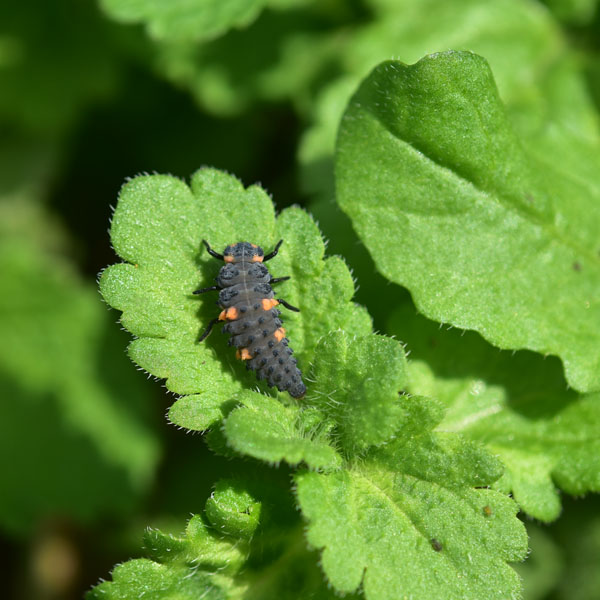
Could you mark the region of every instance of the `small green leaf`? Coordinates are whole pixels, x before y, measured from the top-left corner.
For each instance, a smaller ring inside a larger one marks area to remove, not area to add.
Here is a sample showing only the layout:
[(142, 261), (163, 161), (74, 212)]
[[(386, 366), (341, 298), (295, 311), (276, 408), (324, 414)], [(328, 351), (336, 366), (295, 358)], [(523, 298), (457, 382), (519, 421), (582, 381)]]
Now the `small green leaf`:
[(338, 138), (336, 175), (338, 200), (372, 254), (379, 270), (388, 278), (409, 288), (419, 309), (430, 318), (462, 328), (475, 329), (494, 344), (504, 348), (525, 348), (562, 357), (568, 382), (580, 391), (600, 389), (600, 305), (596, 300), (600, 279), (597, 233), (600, 226), (600, 188), (593, 182), (575, 180), (527, 154), (510, 127), (485, 60), (466, 52), (449, 52), (428, 56), (411, 67), (394, 61), (382, 64), (366, 79), (347, 109)]
[(167, 389), (185, 396), (176, 402), (170, 413), (175, 424), (190, 429), (204, 430), (215, 425), (230, 409), (241, 391), (256, 388), (269, 389), (238, 361), (217, 330), (201, 344), (197, 341), (206, 324), (219, 313), (215, 305), (216, 293), (193, 296), (194, 289), (210, 286), (222, 265), (208, 254), (200, 242), (204, 238), (219, 251), (231, 242), (244, 240), (259, 244), (269, 251), (280, 238), (285, 240), (280, 252), (268, 265), (274, 276), (290, 275), (293, 279), (278, 284), (277, 294), (302, 310), (299, 314), (286, 311), (283, 317), (291, 346), (295, 351), (300, 368), (307, 372), (318, 340), (332, 329), (343, 328), (355, 334), (368, 333), (371, 326), (368, 313), (351, 302), (354, 286), (350, 273), (340, 257), (323, 258), (324, 246), (317, 227), (308, 215), (299, 208), (286, 209), (275, 219), (273, 204), (265, 192), (256, 185), (246, 189), (234, 177), (212, 169), (202, 169), (193, 176), (190, 187), (174, 177), (158, 175), (138, 177), (126, 184), (121, 192), (111, 229), (111, 237), (115, 250), (126, 262), (104, 270), (100, 283), (102, 293), (109, 304), (123, 312), (121, 322), (136, 338), (129, 347), (129, 354), (136, 363), (156, 377), (166, 378)]
[(463, 442), (454, 434), (440, 436), (421, 429), (420, 434), (401, 436), (382, 448), (372, 450), (365, 458), (343, 470), (328, 474), (309, 472), (297, 474), (297, 496), (303, 513), (309, 522), (307, 533), (309, 544), (323, 550), (321, 564), (330, 583), (340, 592), (350, 592), (362, 587), (367, 600), (395, 599), (401, 597), (462, 599), (504, 599), (518, 597), (520, 584), (518, 576), (505, 562), (524, 559), (527, 539), (522, 523), (516, 518), (517, 506), (510, 498), (492, 490), (472, 488), (491, 483), (500, 473), (500, 464), (478, 447)]
[[(254, 598), (258, 600), (295, 600), (299, 598), (313, 598), (317, 600), (334, 600), (336, 594), (326, 586), (317, 566), (315, 553), (307, 550), (298, 513), (294, 506), (287, 479), (283, 478), (283, 489), (274, 484), (272, 476), (269, 480), (254, 480), (245, 487), (239, 482), (219, 482), (213, 498), (207, 507), (207, 515), (211, 514), (214, 521), (210, 526), (198, 514), (190, 520), (184, 535), (178, 536), (164, 534), (156, 530), (146, 531), (145, 545), (151, 559), (137, 559), (116, 567), (112, 574), (112, 580), (99, 584), (85, 597), (89, 600), (128, 600), (141, 597), (162, 600), (209, 598)], [(258, 517), (260, 511), (260, 526), (251, 525), (254, 517)], [(238, 526), (232, 527), (231, 516)], [(246, 514), (244, 508), (251, 512)]]
[(101, 0), (101, 5), (108, 15), (123, 23), (144, 23), (152, 37), (161, 40), (190, 41), (202, 41), (217, 37), (233, 27), (242, 27), (254, 20), (268, 0), (171, 0), (167, 2), (155, 0)]
[(399, 394), (408, 384), (405, 356), (401, 344), (395, 340), (381, 336), (372, 335), (353, 337), (342, 331), (336, 331), (323, 338), (318, 345), (313, 373), (316, 382), (308, 400), (337, 424), (337, 437), (341, 446), (350, 454), (363, 451), (368, 447), (389, 440), (399, 428), (405, 410), (398, 400)]
[(335, 468), (341, 466), (341, 457), (329, 443), (327, 430), (321, 422), (322, 418), (317, 417), (309, 410), (302, 410), (293, 406), (285, 406), (275, 399), (252, 392), (246, 392), (243, 397), (244, 406), (234, 410), (225, 420), (224, 431), (230, 445), (238, 452), (273, 463), (277, 463), (283, 460), (292, 465), (304, 462), (311, 467), (327, 469)]
[(205, 505), (206, 514), (213, 527), (224, 534), (239, 537), (251, 537), (259, 523), (261, 515), (261, 504), (243, 487), (239, 481), (229, 480), (221, 480), (217, 484), (214, 492)]
[(86, 594), (86, 600), (130, 600), (134, 598), (144, 597), (153, 600), (196, 600), (200, 598), (208, 600), (225, 600), (229, 597), (226, 592), (211, 582), (211, 578), (206, 572), (198, 571), (194, 572), (183, 566), (165, 566), (146, 559), (135, 559), (116, 566), (112, 574), (113, 581), (101, 583)]
[(579, 495), (591, 491), (600, 491), (600, 395), (579, 396), (567, 388), (556, 359), (544, 359), (530, 352), (520, 352), (514, 355), (499, 351), (487, 343), (476, 333), (442, 329), (436, 324), (416, 315), (411, 304), (393, 312), (389, 329), (404, 340), (411, 352), (409, 392), (434, 396), (445, 403), (447, 410), (439, 429), (458, 432), (484, 445), (506, 465), (505, 475), (494, 485), (506, 492), (511, 492), (523, 510), (537, 519), (550, 521), (558, 517), (561, 507), (556, 485), (570, 493)]

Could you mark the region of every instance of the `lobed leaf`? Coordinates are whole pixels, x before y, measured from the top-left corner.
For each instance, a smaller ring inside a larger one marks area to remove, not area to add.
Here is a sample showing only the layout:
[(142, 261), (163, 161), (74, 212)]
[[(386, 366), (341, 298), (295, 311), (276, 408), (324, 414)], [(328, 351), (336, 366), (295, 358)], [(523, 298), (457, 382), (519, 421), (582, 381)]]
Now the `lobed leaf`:
[[(272, 201), (258, 185), (245, 189), (235, 177), (210, 169), (202, 169), (193, 176), (190, 187), (174, 177), (158, 175), (137, 177), (125, 185), (121, 193), (111, 228), (111, 238), (116, 251), (127, 262), (110, 267), (102, 274), (100, 286), (107, 303), (122, 311), (121, 323), (137, 338), (129, 346), (129, 354), (136, 363), (156, 377), (165, 378), (167, 389), (185, 396), (175, 403), (168, 415), (175, 424), (190, 429), (204, 430), (215, 426), (234, 406), (242, 392), (252, 388), (269, 389), (233, 357), (232, 351), (217, 331), (201, 343), (196, 342), (206, 324), (218, 314), (215, 295), (192, 296), (193, 290), (211, 285), (221, 265), (200, 245), (203, 238), (219, 251), (233, 241), (247, 240), (260, 244), (268, 251), (281, 237), (285, 241), (279, 253), (268, 265), (275, 276), (290, 275), (292, 279), (278, 285), (277, 292), (287, 301), (301, 309), (300, 314), (284, 312), (285, 326), (300, 367), (307, 373), (318, 340), (332, 329), (343, 327), (356, 335), (370, 331), (370, 319), (366, 311), (351, 302), (354, 286), (350, 273), (340, 257), (323, 258), (324, 245), (316, 226), (309, 216), (299, 208), (286, 209), (275, 219)], [(284, 417), (288, 433), (292, 418)], [(278, 410), (265, 399), (265, 406)]]
[(593, 182), (572, 179), (528, 154), (512, 130), (485, 59), (465, 52), (450, 52), (428, 56), (410, 67), (394, 61), (382, 64), (366, 79), (349, 106), (339, 132), (336, 169), (338, 202), (352, 219), (358, 234), (370, 250), (379, 270), (388, 278), (409, 288), (420, 311), (431, 318), (462, 328), (475, 329), (494, 344), (504, 348), (525, 348), (562, 357), (568, 382), (583, 392), (600, 388), (600, 342), (597, 337), (600, 308), (595, 296), (600, 282), (597, 231), (600, 224), (600, 188)]
[(431, 423), (419, 426), (420, 411), (413, 413), (413, 425), (386, 446), (374, 449), (361, 460), (340, 471), (328, 474), (306, 472), (296, 475), (298, 502), (308, 522), (307, 539), (312, 546), (323, 550), (321, 564), (328, 579), (338, 592), (350, 592), (362, 587), (367, 600), (394, 599), (400, 597), (426, 598), (435, 597), (467, 599), (518, 597), (520, 584), (519, 577), (505, 562), (521, 560), (525, 557), (527, 538), (522, 523), (516, 518), (517, 506), (511, 499), (495, 491), (472, 487), (490, 484), (501, 472), (499, 463), (480, 448), (462, 441), (454, 434), (443, 436), (430, 433)]

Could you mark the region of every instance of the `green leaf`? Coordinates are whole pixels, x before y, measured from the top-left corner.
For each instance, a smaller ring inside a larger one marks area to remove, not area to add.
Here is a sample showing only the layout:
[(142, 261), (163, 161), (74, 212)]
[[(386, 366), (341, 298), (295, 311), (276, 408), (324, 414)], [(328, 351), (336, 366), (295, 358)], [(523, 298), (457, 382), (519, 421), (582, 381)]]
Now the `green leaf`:
[(480, 448), (462, 441), (454, 434), (431, 434), (419, 420), (423, 414), (413, 413), (414, 422), (391, 443), (379, 449), (374, 449), (364, 458), (340, 471), (328, 474), (307, 472), (296, 475), (298, 502), (308, 522), (307, 539), (313, 547), (323, 549), (321, 565), (329, 581), (338, 592), (350, 592), (362, 587), (367, 600), (395, 599), (399, 597), (428, 598), (510, 598), (519, 596), (519, 577), (505, 562), (521, 560), (525, 557), (527, 539), (523, 525), (516, 518), (517, 506), (510, 498), (489, 489), (473, 489), (492, 482), (500, 473), (500, 464)]
[[(302, 166), (302, 184), (306, 190), (330, 199), (333, 186), (333, 153), (338, 124), (354, 91), (371, 70), (382, 61), (395, 57), (406, 63), (415, 62), (425, 54), (447, 49), (468, 50), (486, 57), (492, 67), (501, 96), (511, 112), (522, 115), (519, 122), (528, 128), (540, 122), (540, 116), (549, 113), (550, 98), (542, 88), (553, 64), (563, 56), (566, 47), (559, 28), (548, 13), (536, 2), (525, 0), (448, 0), (442, 3), (436, 0), (368, 0), (373, 9), (373, 19), (343, 38), (345, 44), (338, 54), (343, 75), (332, 79), (319, 91), (310, 114), (312, 123), (303, 136), (298, 155)], [(584, 78), (571, 66), (582, 82)]]
[(413, 306), (396, 309), (390, 321), (389, 330), (403, 339), (411, 352), (408, 390), (412, 393), (434, 396), (446, 404), (447, 410), (439, 429), (459, 432), (471, 439), (486, 445), (491, 452), (500, 458), (506, 467), (503, 477), (496, 483), (497, 487), (512, 494), (523, 510), (531, 516), (544, 521), (556, 520), (561, 509), (557, 486), (570, 493), (579, 495), (589, 491), (600, 491), (600, 395), (579, 396), (566, 388), (557, 359), (544, 359), (530, 352), (508, 353), (499, 351), (488, 344), (476, 333), (442, 329), (436, 324), (416, 315)]
[(2, 293), (0, 297), (0, 323), (3, 339), (0, 349), (0, 393), (3, 417), (0, 421), (0, 467), (3, 483), (0, 498), (0, 525), (14, 534), (25, 534), (35, 529), (40, 523), (58, 515), (67, 515), (79, 522), (89, 522), (106, 515), (121, 515), (132, 510), (151, 481), (158, 456), (157, 441), (148, 423), (150, 405), (144, 380), (133, 371), (122, 351), (122, 334), (110, 325), (111, 319), (93, 287), (83, 283), (63, 258), (54, 252), (53, 245), (62, 245), (49, 231), (53, 220), (33, 204), (0, 203), (0, 235), (0, 269), (2, 273)]
[(261, 512), (261, 503), (254, 498), (242, 485), (239, 481), (231, 480), (222, 480), (217, 483), (216, 488), (206, 504), (206, 516), (215, 528), (225, 534), (243, 537), (251, 537), (259, 524)]
[(391, 61), (380, 66), (365, 81), (348, 107), (339, 133), (336, 168), (338, 200), (372, 254), (379, 270), (388, 278), (409, 288), (420, 311), (432, 319), (462, 328), (475, 329), (494, 344), (504, 348), (525, 348), (562, 357), (568, 382), (581, 391), (600, 389), (600, 341), (599, 337), (600, 305), (593, 300), (600, 281), (597, 233), (600, 222), (600, 190), (594, 181), (575, 180), (528, 155), (510, 127), (485, 59), (465, 52), (449, 52), (429, 56), (411, 66)]
[(286, 209), (275, 219), (273, 204), (265, 192), (256, 185), (246, 189), (232, 176), (210, 169), (202, 169), (192, 177), (191, 188), (174, 177), (158, 175), (137, 177), (123, 187), (112, 223), (111, 237), (115, 250), (127, 262), (110, 267), (102, 275), (100, 285), (103, 296), (110, 305), (122, 311), (121, 323), (137, 337), (129, 346), (129, 354), (136, 363), (156, 377), (165, 378), (168, 390), (188, 396), (177, 401), (170, 414), (174, 423), (185, 428), (203, 430), (214, 425), (228, 412), (242, 390), (268, 388), (234, 359), (232, 350), (216, 331), (202, 343), (196, 342), (207, 323), (218, 314), (214, 295), (193, 296), (193, 290), (211, 285), (221, 265), (200, 245), (203, 238), (219, 251), (232, 241), (249, 240), (270, 250), (281, 237), (285, 241), (279, 253), (268, 265), (275, 276), (290, 275), (293, 279), (279, 284), (277, 290), (281, 297), (302, 310), (299, 314), (287, 312), (282, 316), (300, 367), (306, 373), (313, 358), (317, 341), (329, 331), (342, 327), (356, 335), (369, 332), (371, 324), (367, 312), (351, 302), (354, 286), (350, 273), (339, 256), (323, 260), (324, 245), (316, 226), (309, 216), (299, 208)]
[[(254, 481), (244, 486), (239, 482), (223, 481), (218, 483), (213, 498), (207, 504), (207, 516), (212, 516), (212, 524), (208, 526), (198, 514), (191, 519), (183, 536), (168, 535), (156, 530), (148, 530), (145, 536), (145, 545), (151, 559), (137, 559), (116, 567), (112, 574), (112, 581), (103, 582), (87, 594), (86, 599), (121, 600), (144, 597), (160, 600), (208, 597), (216, 599), (246, 597), (258, 600), (295, 600), (299, 597), (332, 600), (337, 596), (327, 587), (317, 567), (315, 554), (307, 550), (301, 526), (289, 490), (274, 487), (272, 480)], [(253, 519), (260, 514), (260, 524)]]
[(278, 463), (283, 460), (292, 466), (304, 461), (309, 467), (329, 469), (339, 467), (341, 463), (341, 457), (330, 444), (327, 428), (321, 423), (322, 417), (309, 409), (302, 410), (293, 406), (285, 406), (275, 399), (252, 392), (246, 392), (242, 398), (244, 406), (232, 411), (225, 421), (224, 430), (228, 443), (238, 452), (273, 463)]
[(313, 374), (315, 384), (309, 402), (337, 424), (337, 437), (342, 448), (351, 454), (363, 451), (368, 447), (388, 441), (399, 428), (405, 412), (397, 396), (407, 385), (406, 361), (401, 344), (395, 340), (375, 335), (352, 337), (342, 331), (336, 331), (323, 338), (318, 345)]
[(157, 39), (167, 39), (193, 41), (207, 40), (221, 35), (232, 27), (244, 27), (254, 20), (268, 0), (172, 0), (166, 3), (159, 0), (101, 0), (101, 5), (108, 15), (118, 21), (126, 23), (144, 23), (150, 35)]

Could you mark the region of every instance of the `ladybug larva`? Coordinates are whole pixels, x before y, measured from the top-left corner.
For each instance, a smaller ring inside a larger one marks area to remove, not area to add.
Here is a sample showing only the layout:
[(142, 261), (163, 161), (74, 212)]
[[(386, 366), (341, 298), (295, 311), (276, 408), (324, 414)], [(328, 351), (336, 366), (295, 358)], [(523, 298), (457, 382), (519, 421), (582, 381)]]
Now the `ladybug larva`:
[(228, 343), (237, 348), (236, 358), (247, 361), (247, 369), (256, 370), (258, 380), (266, 379), (269, 386), (275, 386), (281, 391), (286, 391), (294, 398), (304, 397), (306, 388), (285, 334), (276, 306), (281, 305), (295, 312), (300, 310), (281, 299), (275, 299), (272, 284), (290, 279), (289, 276), (273, 278), (263, 263), (276, 256), (283, 240), (279, 241), (272, 252), (265, 256), (262, 248), (246, 241), (226, 246), (222, 255), (214, 251), (206, 240), (202, 240), (210, 255), (226, 263), (220, 270), (216, 280), (218, 285), (196, 290), (195, 295), (219, 289), (219, 305), (223, 309), (219, 316), (211, 321), (198, 341), (204, 340), (218, 321), (226, 321), (222, 331), (233, 335)]

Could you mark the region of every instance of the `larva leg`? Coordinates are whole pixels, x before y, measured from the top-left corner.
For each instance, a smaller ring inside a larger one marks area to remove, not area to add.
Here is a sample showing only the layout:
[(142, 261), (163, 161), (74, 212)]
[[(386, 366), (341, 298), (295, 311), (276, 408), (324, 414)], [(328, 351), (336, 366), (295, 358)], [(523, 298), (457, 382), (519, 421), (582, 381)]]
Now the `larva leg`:
[(206, 247), (210, 255), (220, 260), (224, 260), (224, 259), (223, 255), (216, 252), (211, 248), (209, 244), (206, 240), (202, 240), (202, 242)]
[(192, 293), (196, 295), (211, 291), (219, 290), (221, 289), (217, 286), (212, 286), (210, 287), (204, 288), (196, 290)]
[(262, 262), (266, 262), (266, 261), (270, 260), (278, 254), (279, 249), (283, 242), (282, 238), (276, 245), (273, 251), (269, 254), (265, 256)]
[(219, 322), (219, 318), (214, 318), (216, 319), (211, 320), (207, 327), (203, 333), (198, 340), (198, 343), (202, 342), (210, 333), (214, 325)]
[(286, 301), (279, 298), (278, 297), (277, 301), (289, 310), (296, 312), (300, 312), (300, 309), (291, 305), (287, 302)]

